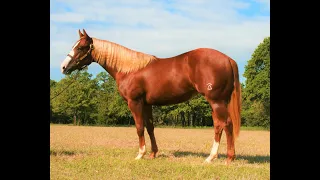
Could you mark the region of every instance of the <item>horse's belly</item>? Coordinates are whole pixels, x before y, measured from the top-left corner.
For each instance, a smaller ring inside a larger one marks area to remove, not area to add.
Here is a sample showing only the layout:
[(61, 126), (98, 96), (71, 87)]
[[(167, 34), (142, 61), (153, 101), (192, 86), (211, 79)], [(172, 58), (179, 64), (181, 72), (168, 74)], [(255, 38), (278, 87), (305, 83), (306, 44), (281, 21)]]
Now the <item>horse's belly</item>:
[(146, 96), (146, 102), (147, 104), (158, 105), (168, 105), (175, 104), (187, 101), (188, 100), (198, 92), (194, 90), (190, 90), (185, 92), (176, 92), (173, 90), (170, 91), (163, 91), (155, 93), (147, 93)]

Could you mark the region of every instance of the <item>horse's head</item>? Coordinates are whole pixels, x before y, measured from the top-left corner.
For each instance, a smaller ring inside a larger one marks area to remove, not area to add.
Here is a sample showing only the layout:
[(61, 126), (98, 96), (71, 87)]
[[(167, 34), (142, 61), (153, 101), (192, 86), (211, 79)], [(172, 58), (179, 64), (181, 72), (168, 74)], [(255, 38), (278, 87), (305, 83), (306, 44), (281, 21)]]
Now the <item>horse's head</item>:
[(62, 63), (61, 66), (61, 72), (64, 74), (70, 74), (72, 71), (77, 70), (81, 70), (92, 63), (93, 58), (92, 60), (91, 52), (93, 49), (93, 42), (92, 38), (88, 36), (86, 32), (83, 28), (83, 35), (79, 29), (79, 32), (80, 40), (77, 41), (70, 52)]

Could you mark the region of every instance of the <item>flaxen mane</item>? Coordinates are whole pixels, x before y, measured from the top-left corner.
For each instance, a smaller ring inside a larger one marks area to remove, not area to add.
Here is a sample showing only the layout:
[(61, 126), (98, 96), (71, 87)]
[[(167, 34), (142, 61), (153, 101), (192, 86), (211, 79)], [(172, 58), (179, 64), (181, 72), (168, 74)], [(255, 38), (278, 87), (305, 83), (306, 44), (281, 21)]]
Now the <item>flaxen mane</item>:
[(124, 72), (124, 73), (133, 72), (145, 67), (146, 66), (152, 61), (156, 59), (156, 57), (155, 56), (139, 52), (132, 50), (118, 44), (104, 40), (97, 39), (95, 38), (91, 38), (93, 39), (93, 43), (94, 49), (92, 52), (93, 57), (96, 59), (99, 64), (103, 64), (106, 63), (109, 67), (117, 69), (117, 71)]

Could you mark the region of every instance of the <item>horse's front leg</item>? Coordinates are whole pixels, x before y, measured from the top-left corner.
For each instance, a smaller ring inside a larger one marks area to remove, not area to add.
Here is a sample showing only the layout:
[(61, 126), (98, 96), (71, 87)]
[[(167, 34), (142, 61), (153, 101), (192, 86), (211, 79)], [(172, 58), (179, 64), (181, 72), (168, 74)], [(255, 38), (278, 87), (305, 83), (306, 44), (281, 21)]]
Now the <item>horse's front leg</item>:
[(144, 105), (142, 100), (128, 100), (128, 106), (133, 116), (135, 123), (139, 140), (139, 152), (136, 158), (134, 159), (140, 159), (146, 154), (146, 150), (144, 134), (144, 130), (143, 115), (143, 107)]
[(152, 106), (150, 105), (145, 105), (143, 109), (144, 114), (144, 118), (147, 130), (148, 133), (150, 138), (151, 143), (151, 147), (152, 153), (151, 151), (150, 157), (151, 159), (155, 158), (158, 151), (158, 149), (154, 133), (153, 117), (152, 114)]

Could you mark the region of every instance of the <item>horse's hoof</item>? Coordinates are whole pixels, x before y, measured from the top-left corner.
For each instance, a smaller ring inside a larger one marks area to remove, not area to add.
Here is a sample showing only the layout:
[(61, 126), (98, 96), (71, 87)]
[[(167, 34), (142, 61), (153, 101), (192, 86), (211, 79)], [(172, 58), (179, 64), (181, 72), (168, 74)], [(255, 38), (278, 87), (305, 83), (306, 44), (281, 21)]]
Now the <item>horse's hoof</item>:
[(205, 161), (205, 163), (211, 163), (213, 160), (218, 158), (218, 154), (217, 154), (212, 157), (209, 156)]
[(137, 157), (136, 156), (135, 160), (143, 159), (142, 158), (145, 154), (146, 153), (142, 154), (139, 153)]
[(204, 162), (205, 163), (211, 163), (213, 161), (209, 159), (211, 158), (207, 158)]
[(135, 160), (139, 160), (143, 157), (138, 155), (135, 159)]
[(156, 153), (152, 152), (151, 153), (149, 156), (151, 160), (152, 159), (156, 158)]
[(225, 165), (227, 165), (227, 166), (231, 164), (231, 162), (235, 159), (233, 158), (227, 158), (226, 163), (225, 161)]

